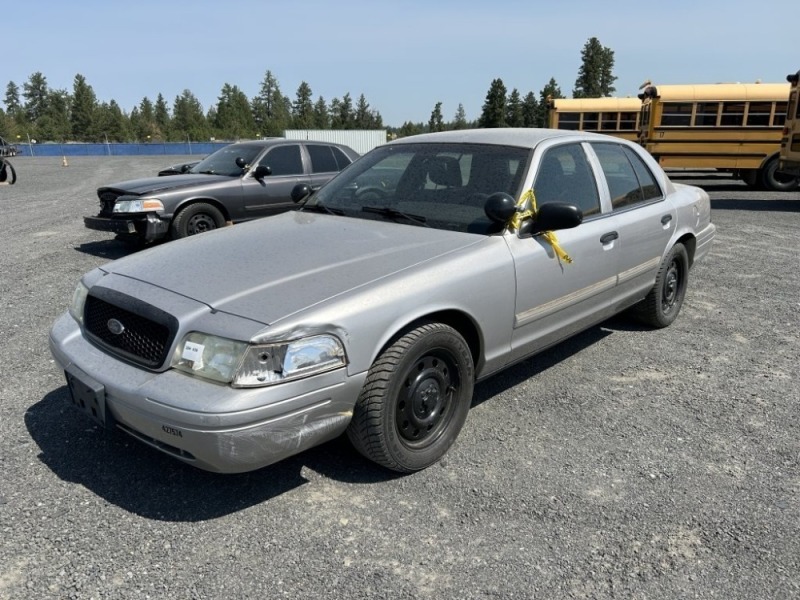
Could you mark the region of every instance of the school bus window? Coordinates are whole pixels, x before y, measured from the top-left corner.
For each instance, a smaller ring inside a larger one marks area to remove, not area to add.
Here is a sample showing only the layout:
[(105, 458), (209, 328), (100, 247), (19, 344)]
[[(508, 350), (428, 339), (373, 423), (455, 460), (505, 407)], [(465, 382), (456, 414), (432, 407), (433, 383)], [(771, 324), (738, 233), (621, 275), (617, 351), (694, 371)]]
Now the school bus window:
[(697, 126), (717, 126), (717, 115), (719, 107), (719, 102), (698, 102), (696, 109), (694, 125)]
[(561, 113), (558, 118), (558, 128), (568, 130), (580, 130), (580, 121), (581, 113)]
[(628, 130), (632, 131), (637, 129), (636, 122), (638, 113), (630, 112), (625, 112), (621, 113), (620, 112), (619, 127), (620, 130)]
[(613, 130), (617, 130), (618, 126), (617, 122), (619, 113), (613, 113), (605, 112), (601, 114), (600, 129), (604, 131)]
[(743, 102), (725, 102), (722, 106), (722, 114), (720, 120), (720, 126), (736, 126), (741, 127), (744, 121), (745, 103)]
[(594, 131), (598, 130), (599, 122), (599, 113), (596, 112), (592, 113), (584, 113), (583, 118), (583, 125), (582, 129), (585, 131)]
[(781, 102), (777, 102), (775, 105), (775, 109), (773, 123), (774, 126), (783, 126), (785, 123), (787, 111), (787, 103)]
[(661, 124), (665, 126), (690, 126), (693, 103), (668, 103), (664, 102)]
[(749, 126), (769, 126), (772, 107), (772, 103), (755, 102), (751, 102), (749, 108), (746, 125)]

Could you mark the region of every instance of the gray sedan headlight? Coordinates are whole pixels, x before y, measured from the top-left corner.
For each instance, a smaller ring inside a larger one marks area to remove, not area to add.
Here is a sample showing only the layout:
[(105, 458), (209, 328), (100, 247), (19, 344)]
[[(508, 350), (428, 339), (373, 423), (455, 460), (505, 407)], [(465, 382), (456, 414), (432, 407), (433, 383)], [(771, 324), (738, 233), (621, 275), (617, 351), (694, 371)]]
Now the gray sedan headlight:
[(192, 331), (178, 346), (171, 365), (179, 370), (236, 387), (258, 387), (306, 377), (345, 366), (346, 358), (343, 345), (339, 339), (331, 335), (320, 335), (282, 343), (254, 345)]
[(84, 309), (89, 290), (83, 282), (79, 282), (73, 294), (71, 303), (69, 309), (69, 313), (79, 324), (83, 324)]
[(136, 213), (152, 211), (164, 211), (163, 203), (159, 200), (154, 198), (141, 198), (143, 199), (123, 200), (117, 200), (113, 208), (113, 213)]

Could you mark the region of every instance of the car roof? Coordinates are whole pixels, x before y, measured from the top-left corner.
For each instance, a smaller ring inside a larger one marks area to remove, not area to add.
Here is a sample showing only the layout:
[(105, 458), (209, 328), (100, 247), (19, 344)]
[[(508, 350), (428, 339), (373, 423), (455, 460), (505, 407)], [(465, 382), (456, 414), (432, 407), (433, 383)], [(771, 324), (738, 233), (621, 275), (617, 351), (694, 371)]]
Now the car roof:
[(391, 145), (409, 143), (473, 143), (507, 145), (533, 148), (541, 142), (550, 139), (570, 138), (578, 140), (585, 140), (608, 139), (608, 136), (586, 132), (538, 128), (487, 128), (483, 129), (476, 129), (456, 130), (415, 135), (403, 138), (390, 142)]

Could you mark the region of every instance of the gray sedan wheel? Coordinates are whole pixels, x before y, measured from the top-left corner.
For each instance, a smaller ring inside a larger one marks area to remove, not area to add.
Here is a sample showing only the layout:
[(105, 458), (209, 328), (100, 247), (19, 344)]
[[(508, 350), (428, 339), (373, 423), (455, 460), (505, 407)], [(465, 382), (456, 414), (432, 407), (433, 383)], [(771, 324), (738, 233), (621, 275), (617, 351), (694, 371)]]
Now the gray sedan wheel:
[(472, 398), (474, 379), (474, 368), (471, 352), (463, 338), (455, 329), (440, 323), (425, 323), (406, 333), (383, 352), (370, 369), (366, 382), (354, 409), (353, 417), (347, 431), (349, 439), (358, 451), (376, 463), (395, 471), (408, 473), (423, 469), (438, 461), (448, 451), (464, 424)]
[(223, 215), (217, 208), (210, 204), (206, 203), (198, 203), (190, 205), (179, 212), (172, 221), (171, 227), (171, 231), (173, 239), (183, 238), (219, 228), (225, 225), (225, 219)]
[(678, 242), (662, 260), (656, 279), (656, 283), (645, 299), (635, 307), (635, 314), (642, 322), (657, 328), (668, 327), (677, 317), (683, 302), (687, 288), (689, 267), (688, 256), (686, 248)]

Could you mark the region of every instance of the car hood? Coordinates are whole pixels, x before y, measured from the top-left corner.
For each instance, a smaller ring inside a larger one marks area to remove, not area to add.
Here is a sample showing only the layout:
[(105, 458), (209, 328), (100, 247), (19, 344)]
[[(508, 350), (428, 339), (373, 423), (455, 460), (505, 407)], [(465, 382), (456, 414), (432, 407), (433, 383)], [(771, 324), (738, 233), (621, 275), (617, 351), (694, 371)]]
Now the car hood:
[(166, 177), (154, 177), (131, 180), (102, 186), (98, 191), (112, 190), (132, 195), (138, 195), (149, 194), (200, 185), (206, 185), (222, 181), (229, 181), (232, 177), (221, 175), (197, 174), (183, 174)]
[(484, 241), (486, 236), (378, 221), (294, 211), (180, 240), (121, 259), (101, 268), (106, 272), (145, 282), (206, 304), (213, 309), (241, 316), (267, 325), (312, 306), (418, 264)]

